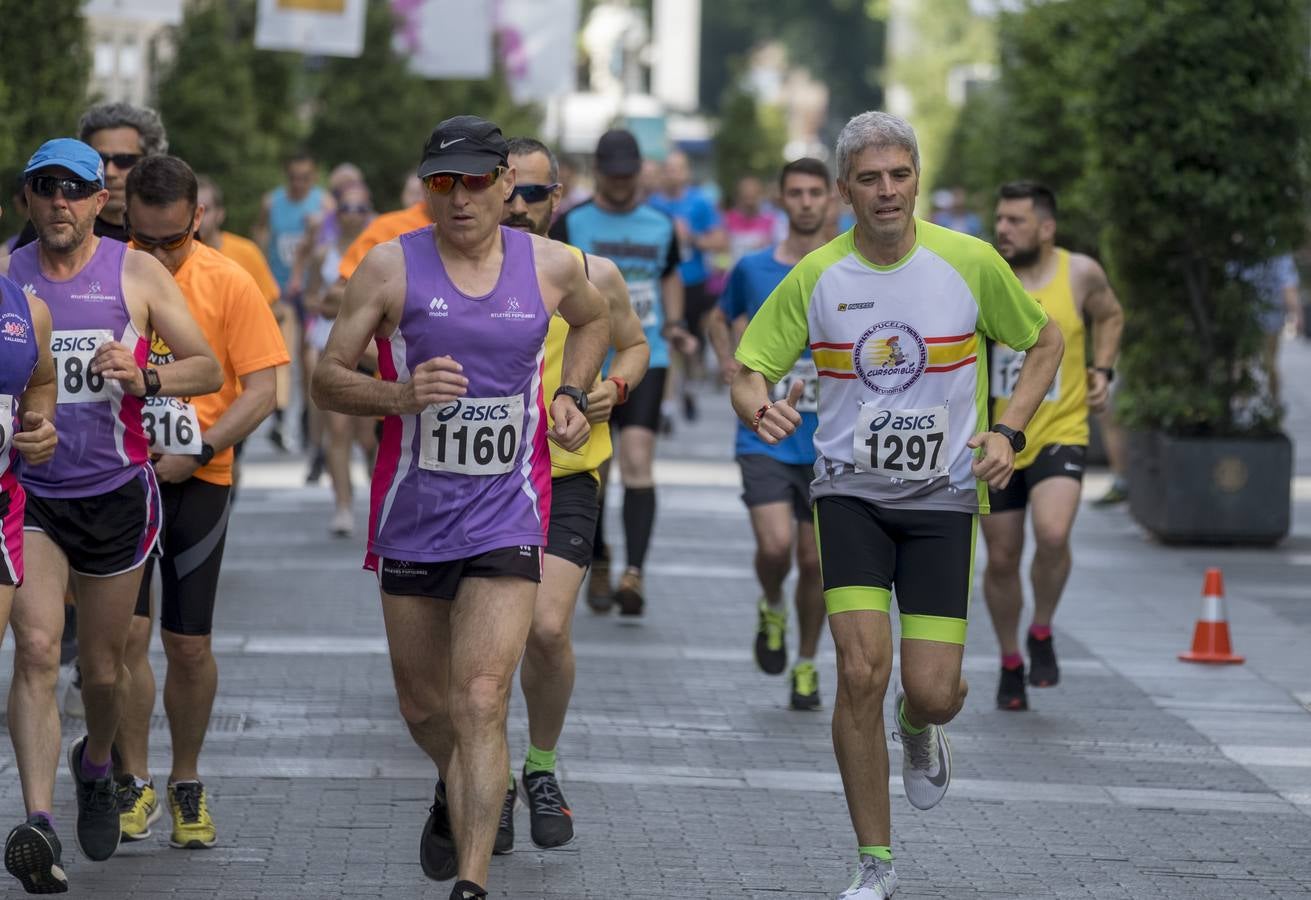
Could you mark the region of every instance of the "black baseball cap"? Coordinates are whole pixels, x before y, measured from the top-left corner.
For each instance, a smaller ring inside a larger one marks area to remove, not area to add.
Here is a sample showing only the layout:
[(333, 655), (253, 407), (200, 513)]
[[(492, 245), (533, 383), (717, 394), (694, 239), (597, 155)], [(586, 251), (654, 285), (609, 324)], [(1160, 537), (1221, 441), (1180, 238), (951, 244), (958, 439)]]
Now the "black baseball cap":
[(420, 179), (438, 173), (454, 173), (474, 175), (487, 174), (499, 166), (508, 166), (508, 146), (499, 127), (493, 123), (476, 116), (463, 115), (446, 119), (435, 127), (427, 140), (417, 173)]
[(599, 174), (620, 177), (631, 176), (640, 172), (643, 160), (636, 138), (631, 132), (623, 129), (613, 129), (603, 134), (598, 142), (595, 155), (596, 168)]

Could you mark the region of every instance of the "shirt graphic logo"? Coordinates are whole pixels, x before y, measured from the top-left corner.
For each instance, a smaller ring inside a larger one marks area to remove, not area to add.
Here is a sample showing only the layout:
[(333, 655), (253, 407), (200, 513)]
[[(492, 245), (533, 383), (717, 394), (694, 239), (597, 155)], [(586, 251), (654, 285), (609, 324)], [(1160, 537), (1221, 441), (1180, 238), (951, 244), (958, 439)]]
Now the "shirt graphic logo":
[(498, 319), (508, 319), (527, 320), (536, 318), (536, 312), (525, 312), (521, 310), (520, 302), (517, 296), (510, 295), (506, 300), (504, 311), (491, 313), (489, 318)]
[(861, 310), (868, 309), (872, 309), (875, 305), (875, 301), (862, 301), (864, 302), (846, 303), (839, 303), (837, 309), (840, 312)]
[(90, 283), (89, 288), (90, 293), (95, 294), (101, 293), (102, 286), (100, 280), (95, 280)]
[(429, 305), (429, 313), (430, 317), (449, 317), (449, 307), (443, 298), (437, 297), (433, 297)]
[(865, 331), (853, 348), (853, 364), (857, 375), (868, 388), (879, 394), (894, 394), (903, 392), (917, 382), (925, 370), (928, 360), (927, 345), (919, 333), (903, 322), (886, 321), (875, 325)]
[(23, 292), (28, 294), (35, 295), (34, 285), (31, 283), (24, 283), (22, 287)]
[(445, 149), (450, 146), (461, 141), (465, 140), (467, 138), (461, 137), (456, 139), (448, 140), (443, 140), (440, 144), (439, 149)]
[(15, 343), (26, 343), (29, 335), (29, 329), (25, 320), (16, 313), (5, 313), (0, 319), (0, 335), (5, 341)]

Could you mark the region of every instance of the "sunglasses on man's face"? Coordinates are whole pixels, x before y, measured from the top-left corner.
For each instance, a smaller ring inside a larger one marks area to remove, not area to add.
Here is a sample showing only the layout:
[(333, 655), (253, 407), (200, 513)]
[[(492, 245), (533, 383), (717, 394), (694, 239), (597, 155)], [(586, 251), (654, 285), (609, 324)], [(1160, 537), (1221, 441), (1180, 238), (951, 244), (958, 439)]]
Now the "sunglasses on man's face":
[(123, 153), (108, 154), (101, 152), (100, 156), (106, 166), (111, 164), (120, 170), (126, 170), (130, 169), (142, 158), (143, 154)]
[(549, 198), (554, 190), (559, 187), (559, 182), (545, 185), (535, 184), (516, 184), (510, 199), (512, 203), (515, 198), (522, 197), (526, 203), (533, 204), (544, 202)]
[(141, 234), (129, 225), (128, 229), (129, 237), (133, 245), (138, 249), (148, 252), (152, 252), (157, 249), (161, 249), (165, 251), (173, 251), (182, 247), (192, 235), (191, 229), (167, 237), (155, 238)]
[(74, 178), (70, 178), (47, 175), (38, 175), (28, 179), (28, 184), (36, 195), (45, 198), (53, 198), (57, 193), (61, 193), (66, 200), (82, 200), (92, 196), (101, 190), (100, 185), (95, 182)]
[(462, 183), (467, 190), (474, 193), (485, 191), (498, 181), (500, 176), (505, 171), (503, 167), (498, 167), (491, 172), (480, 175), (474, 175), (455, 173), (438, 173), (425, 177), (424, 182), (428, 190), (434, 193), (444, 195), (452, 192), (457, 182)]

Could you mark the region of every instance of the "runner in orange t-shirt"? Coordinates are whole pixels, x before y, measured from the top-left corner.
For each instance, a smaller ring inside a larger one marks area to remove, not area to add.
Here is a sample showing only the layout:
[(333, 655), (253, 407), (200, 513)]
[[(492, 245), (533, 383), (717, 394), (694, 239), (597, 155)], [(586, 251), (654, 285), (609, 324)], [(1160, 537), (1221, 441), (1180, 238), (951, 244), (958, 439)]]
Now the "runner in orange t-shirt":
[[(143, 417), (164, 505), (163, 549), (158, 559), (162, 585), (161, 631), (168, 662), (165, 696), (173, 745), (167, 796), (173, 816), (171, 843), (176, 847), (212, 847), (217, 837), (198, 772), (198, 760), (218, 682), (210, 637), (228, 516), (234, 444), (249, 435), (274, 408), (275, 371), (290, 359), (272, 312), (252, 277), (236, 263), (192, 237), (202, 215), (196, 177), (182, 160), (160, 155), (139, 161), (127, 181), (127, 204), (132, 246), (151, 253), (170, 270), (224, 372), (224, 383), (217, 393), (189, 398), (148, 398)], [(161, 811), (147, 766), (149, 724), (156, 690), (147, 655), (151, 629), (151, 559), (147, 565), (124, 660), (131, 671), (131, 695), (115, 741), (122, 760), (121, 834), (124, 840), (143, 840)], [(159, 365), (172, 359), (169, 347), (154, 335), (150, 363)]]
[(374, 219), (346, 250), (342, 255), (338, 270), (341, 279), (348, 280), (369, 251), (378, 244), (387, 242), (401, 235), (431, 225), (432, 221), (425, 200), (402, 209), (381, 215)]

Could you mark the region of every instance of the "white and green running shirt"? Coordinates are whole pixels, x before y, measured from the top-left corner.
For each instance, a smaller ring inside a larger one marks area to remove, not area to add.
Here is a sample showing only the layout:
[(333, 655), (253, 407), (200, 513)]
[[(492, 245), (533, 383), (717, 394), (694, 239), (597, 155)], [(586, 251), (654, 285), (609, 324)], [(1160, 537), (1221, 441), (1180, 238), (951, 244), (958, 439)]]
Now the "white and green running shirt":
[(890, 266), (877, 266), (860, 256), (852, 229), (805, 257), (783, 280), (752, 319), (735, 354), (738, 361), (774, 382), (784, 377), (808, 345), (819, 374), (816, 478), (811, 496), (847, 495), (908, 509), (987, 511), (987, 486), (977, 482), (970, 469), (974, 453), (966, 442), (987, 424), (987, 337), (1022, 351), (1034, 344), (1048, 317), (992, 246), (975, 238), (917, 219), (915, 245), (903, 259)]

